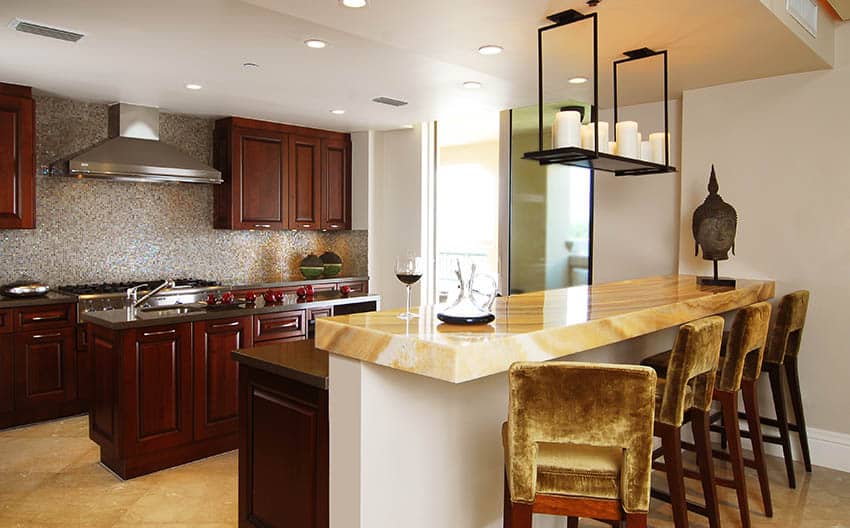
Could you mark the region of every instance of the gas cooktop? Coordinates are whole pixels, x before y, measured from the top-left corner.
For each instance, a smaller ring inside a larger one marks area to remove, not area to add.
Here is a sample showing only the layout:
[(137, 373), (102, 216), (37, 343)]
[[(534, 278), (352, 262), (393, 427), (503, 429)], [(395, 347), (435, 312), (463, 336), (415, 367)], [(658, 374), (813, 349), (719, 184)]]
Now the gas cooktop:
[[(135, 287), (140, 285), (147, 284), (151, 289), (162, 283), (162, 279), (155, 279), (157, 280), (129, 282), (117, 282), (93, 284), (72, 285), (60, 286), (58, 289), (62, 292), (83, 296), (96, 295), (107, 295), (124, 294), (128, 288)], [(171, 290), (178, 289), (195, 289), (219, 286), (219, 282), (199, 279), (175, 279), (176, 286)]]

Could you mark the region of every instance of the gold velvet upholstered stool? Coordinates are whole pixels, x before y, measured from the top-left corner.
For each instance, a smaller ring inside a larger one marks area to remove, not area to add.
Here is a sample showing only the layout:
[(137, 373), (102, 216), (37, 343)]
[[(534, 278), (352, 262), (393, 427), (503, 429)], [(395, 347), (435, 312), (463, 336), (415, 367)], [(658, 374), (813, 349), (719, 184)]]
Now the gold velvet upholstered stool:
[(532, 363), (520, 362), (511, 366), (509, 373), (509, 420), (503, 427), (506, 472), (504, 524), (505, 528), (531, 528), (533, 513), (567, 516), (570, 528), (576, 526), (579, 517), (626, 522), (628, 528), (645, 528), (649, 501), (653, 422), (656, 376), (652, 369), (647, 367), (561, 362)]
[[(713, 316), (680, 326), (672, 351), (668, 355), (665, 378), (659, 378), (657, 387), (654, 434), (662, 440), (662, 446), (653, 453), (653, 461), (663, 456), (665, 464), (653, 463), (653, 468), (663, 470), (667, 477), (669, 494), (653, 488), (651, 496), (671, 503), (675, 527), (686, 528), (688, 524), (687, 512), (689, 508), (708, 517), (710, 528), (719, 528), (719, 512), (710, 439), (710, 415), (723, 335), (724, 320), (720, 317)], [(682, 457), (681, 428), (687, 421), (691, 424), (703, 490), (705, 506), (688, 503), (685, 495), (684, 472)]]
[[(721, 356), (719, 373), (712, 398), (720, 403), (721, 412), (711, 416), (711, 421), (717, 421), (722, 416), (735, 418), (724, 419), (724, 431), (729, 441), (729, 452), (714, 450), (713, 457), (727, 460), (732, 464), (733, 479), (714, 478), (716, 484), (736, 490), (742, 526), (749, 528), (751, 523), (746, 486), (745, 466), (757, 469), (765, 513), (770, 518), (773, 514), (763, 448), (756, 387), (760, 374), (771, 310), (770, 304), (761, 302), (743, 308), (735, 315), (725, 346), (725, 355)], [(738, 421), (738, 392), (742, 392), (745, 408), (745, 414), (750, 430), (754, 459), (743, 459), (741, 436)], [(665, 377), (670, 351), (645, 359), (642, 363), (656, 369), (660, 376)], [(702, 479), (703, 475), (685, 471), (687, 477)], [(683, 448), (694, 450), (695, 445), (682, 442)]]
[[(782, 446), (789, 486), (794, 489), (796, 485), (789, 430), (799, 433), (800, 444), (806, 472), (811, 472), (812, 468), (803, 409), (798, 370), (798, 359), (802, 334), (805, 324), (809, 295), (807, 290), (800, 290), (783, 296), (779, 303), (774, 324), (768, 339), (764, 358), (763, 369), (768, 375), (777, 419), (760, 417), (761, 423), (779, 429), (779, 436), (762, 435), (764, 442)], [(785, 394), (781, 376), (783, 365), (785, 372), (796, 423), (788, 423)], [(750, 431), (744, 429), (741, 436), (750, 437)], [(746, 418), (745, 414), (739, 413), (740, 418)]]

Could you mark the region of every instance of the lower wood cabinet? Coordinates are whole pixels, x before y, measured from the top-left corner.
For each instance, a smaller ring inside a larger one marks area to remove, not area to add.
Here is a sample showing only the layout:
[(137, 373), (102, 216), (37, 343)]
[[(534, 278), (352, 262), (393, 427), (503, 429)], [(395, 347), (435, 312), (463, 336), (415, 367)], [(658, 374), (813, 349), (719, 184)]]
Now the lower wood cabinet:
[(14, 382), (13, 371), (13, 339), (11, 335), (0, 335), (0, 414), (13, 412), (14, 406), (14, 393), (13, 386)]
[(193, 433), (192, 356), (191, 323), (177, 325), (143, 328), (128, 332), (123, 348), (124, 380), (130, 383), (125, 387), (127, 401), (123, 411), (128, 434), (127, 453), (132, 455), (164, 449), (191, 441)]
[(238, 429), (238, 363), (231, 358), (231, 352), (237, 349), (251, 347), (253, 342), (251, 317), (194, 322), (194, 435), (197, 440), (227, 434), (236, 433)]
[(76, 347), (74, 329), (68, 327), (59, 329), (48, 329), (16, 334), (14, 338), (14, 365), (15, 389), (14, 400), (16, 409), (34, 408), (52, 404), (62, 404), (76, 399), (76, 367), (75, 363)]
[(328, 404), (327, 391), (272, 375), (263, 371), (243, 366), (240, 375), (239, 526), (271, 528), (285, 527), (328, 528), (328, 460)]
[(265, 314), (254, 316), (254, 326), (253, 341), (258, 345), (268, 341), (303, 339), (307, 335), (306, 324), (306, 315), (305, 310), (290, 311)]

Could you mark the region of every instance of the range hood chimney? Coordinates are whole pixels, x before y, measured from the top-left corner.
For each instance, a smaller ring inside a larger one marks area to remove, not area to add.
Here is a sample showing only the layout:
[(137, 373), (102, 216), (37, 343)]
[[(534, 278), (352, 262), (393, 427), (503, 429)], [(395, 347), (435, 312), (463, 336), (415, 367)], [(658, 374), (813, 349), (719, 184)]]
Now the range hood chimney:
[(159, 140), (159, 111), (155, 108), (119, 103), (109, 107), (108, 139), (65, 160), (53, 164), (51, 174), (81, 178), (90, 177), (123, 181), (148, 182), (222, 183), (220, 172), (195, 160), (180, 150)]

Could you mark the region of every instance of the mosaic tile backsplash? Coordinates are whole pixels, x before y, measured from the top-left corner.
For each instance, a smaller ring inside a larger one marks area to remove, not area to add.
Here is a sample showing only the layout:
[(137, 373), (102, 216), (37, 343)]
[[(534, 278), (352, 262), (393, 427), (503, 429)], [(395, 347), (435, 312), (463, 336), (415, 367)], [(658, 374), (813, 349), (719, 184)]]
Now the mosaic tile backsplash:
[[(363, 276), (367, 274), (367, 231), (355, 231), (328, 233), (299, 231), (273, 232), (213, 230), (213, 189), (212, 185), (133, 183), (51, 177), (38, 175), (37, 180), (37, 230), (0, 230), (0, 284), (15, 280), (22, 272), (53, 285), (109, 281), (142, 280), (171, 277), (192, 277), (234, 283), (266, 282), (302, 279), (297, 267), (305, 255), (330, 250), (340, 255), (344, 263), (342, 276)], [(37, 167), (42, 166), (91, 146), (107, 137), (107, 105), (87, 103), (49, 96), (37, 96)], [(211, 165), (213, 120), (192, 116), (162, 113), (160, 117), (160, 139), (180, 148), (200, 161)]]

